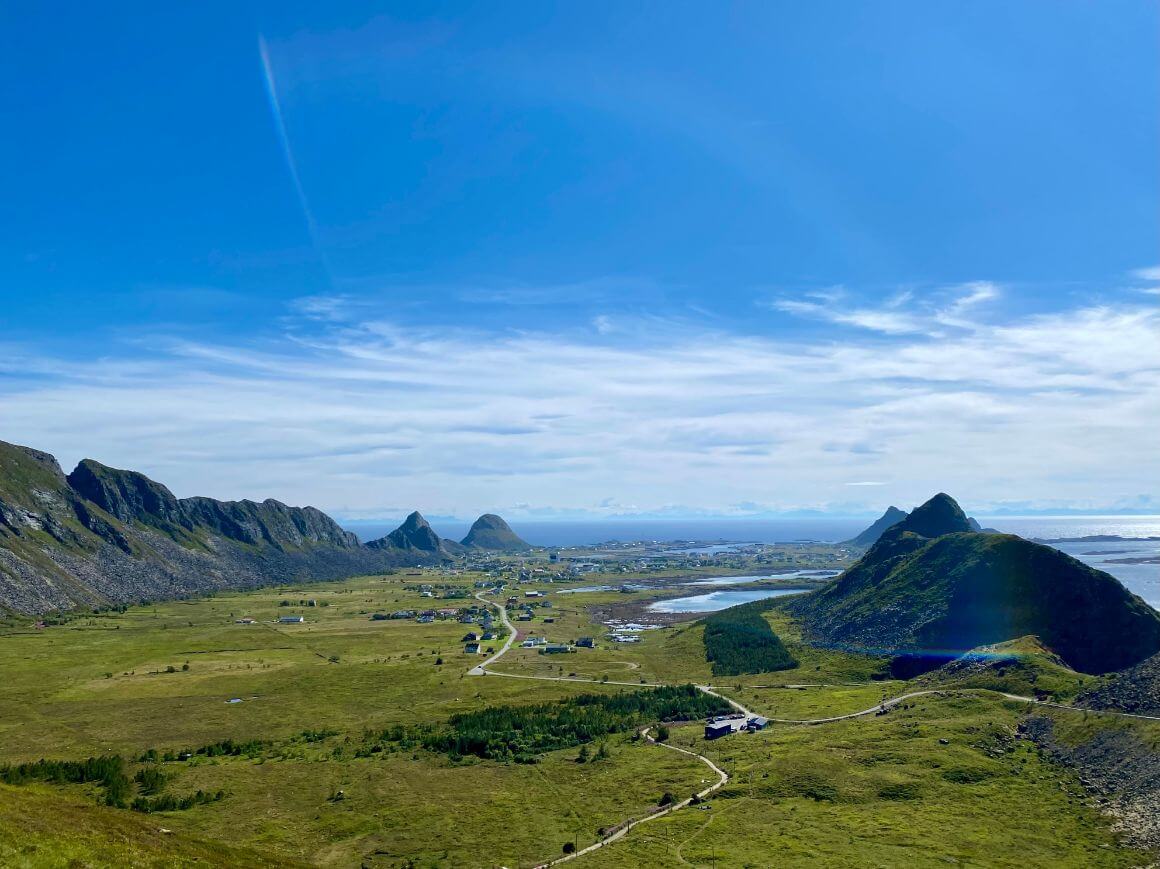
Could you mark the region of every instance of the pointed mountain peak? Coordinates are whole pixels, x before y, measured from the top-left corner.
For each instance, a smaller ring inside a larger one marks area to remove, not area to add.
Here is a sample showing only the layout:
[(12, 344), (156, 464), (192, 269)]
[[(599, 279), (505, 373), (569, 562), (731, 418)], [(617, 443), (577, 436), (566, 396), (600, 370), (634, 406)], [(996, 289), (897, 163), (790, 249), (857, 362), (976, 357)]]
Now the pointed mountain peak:
[(972, 531), (971, 526), (967, 516), (955, 500), (945, 493), (939, 493), (911, 512), (907, 518), (896, 526), (897, 532), (909, 531), (925, 537), (938, 537), (946, 534)]
[(907, 518), (907, 513), (892, 505), (885, 512), (882, 516), (854, 538), (845, 542), (857, 546), (869, 546), (878, 540), (885, 531)]
[(408, 515), (401, 525), (385, 537), (368, 545), (378, 548), (390, 546), (406, 550), (416, 550), (426, 553), (440, 553), (445, 554), (442, 540), (426, 520), (417, 510)]
[(419, 511), (412, 511), (406, 518), (400, 527), (400, 531), (404, 529), (409, 531), (431, 527), (427, 521)]

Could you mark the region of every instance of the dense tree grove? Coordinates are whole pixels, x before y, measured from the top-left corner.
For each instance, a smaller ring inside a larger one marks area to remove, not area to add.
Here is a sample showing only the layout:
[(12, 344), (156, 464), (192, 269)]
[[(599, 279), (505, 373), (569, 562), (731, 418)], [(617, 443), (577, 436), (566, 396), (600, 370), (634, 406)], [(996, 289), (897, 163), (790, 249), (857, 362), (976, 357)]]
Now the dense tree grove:
[(125, 762), (119, 755), (101, 757), (91, 757), (83, 761), (44, 760), (16, 765), (0, 765), (0, 780), (8, 784), (19, 785), (35, 781), (56, 784), (98, 783), (103, 789), (105, 803), (112, 806), (124, 807), (132, 789), (132, 784), (125, 771)]
[(791, 655), (761, 613), (770, 605), (768, 600), (760, 600), (719, 611), (708, 616), (703, 621), (705, 626), (704, 639), (707, 660), (711, 663), (713, 675), (730, 675), (749, 674), (791, 669), (798, 666), (798, 661)]
[[(14, 785), (41, 782), (59, 785), (97, 783), (103, 790), (103, 802), (110, 806), (144, 812), (185, 810), (194, 806), (224, 799), (225, 791), (205, 792), (200, 790), (183, 798), (164, 794), (150, 797), (146, 795), (159, 793), (164, 787), (168, 777), (154, 767), (147, 767), (140, 769), (132, 780), (127, 776), (125, 759), (117, 755), (101, 757), (91, 757), (84, 761), (44, 760), (16, 765), (0, 765), (0, 781)], [(134, 789), (134, 780), (142, 794), (128, 801)]]
[(408, 749), (420, 747), (457, 758), (471, 755), (488, 759), (533, 763), (541, 753), (592, 742), (609, 734), (626, 731), (658, 721), (692, 720), (732, 711), (726, 701), (700, 691), (692, 685), (653, 688), (610, 695), (584, 694), (555, 703), (524, 706), (495, 706), (453, 716), (445, 725), (398, 726), (370, 735), (368, 753), (381, 749), (384, 742)]

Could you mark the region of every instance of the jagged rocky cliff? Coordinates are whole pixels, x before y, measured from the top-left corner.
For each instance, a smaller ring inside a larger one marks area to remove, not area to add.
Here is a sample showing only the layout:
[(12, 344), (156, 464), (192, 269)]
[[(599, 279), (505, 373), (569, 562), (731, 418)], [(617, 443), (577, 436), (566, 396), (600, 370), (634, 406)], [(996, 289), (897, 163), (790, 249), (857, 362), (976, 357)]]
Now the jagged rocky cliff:
[(74, 607), (177, 597), (224, 588), (247, 588), (276, 583), (339, 578), (445, 558), (447, 553), (400, 548), (389, 543), (366, 547), (315, 507), (293, 508), (274, 500), (225, 502), (203, 497), (177, 499), (166, 487), (139, 473), (111, 468), (86, 458), (67, 477), (53, 456), (34, 449), (0, 442), (0, 608), (31, 614)]

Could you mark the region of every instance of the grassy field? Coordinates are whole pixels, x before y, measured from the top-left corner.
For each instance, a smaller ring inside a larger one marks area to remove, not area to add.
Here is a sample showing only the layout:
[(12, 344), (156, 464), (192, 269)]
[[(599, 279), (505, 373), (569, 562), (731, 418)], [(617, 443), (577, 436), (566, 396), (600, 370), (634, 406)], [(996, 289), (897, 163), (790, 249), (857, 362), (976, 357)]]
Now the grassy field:
[(268, 867), (305, 865), (287, 857), (274, 857), (242, 847), (203, 839), (168, 829), (166, 820), (96, 805), (91, 797), (79, 789), (72, 793), (39, 785), (16, 788), (0, 784), (0, 865), (14, 869), (39, 869), (43, 867), (120, 867), (237, 866)]
[[(0, 633), (0, 670), (7, 675), (0, 686), (0, 740), (6, 760), (31, 760), (47, 753), (72, 756), (109, 751), (134, 753), (149, 747), (179, 749), (228, 737), (240, 739), (285, 737), (307, 728), (359, 729), (400, 722), (412, 717), (440, 718), (469, 705), (560, 696), (569, 690), (546, 683), (517, 684), (510, 680), (471, 679), (464, 674), (474, 661), (463, 653), (462, 635), (478, 627), (453, 622), (371, 621), (370, 613), (433, 604), (403, 589), (402, 578), (369, 578), (284, 592), (275, 590), (172, 603), (79, 619), (65, 626), (40, 631), (30, 628)], [(307, 620), (302, 626), (270, 624), (286, 614), (303, 614)], [(280, 607), (280, 601), (314, 598), (319, 607)], [(257, 618), (259, 625), (234, 624), (242, 616)], [(476, 601), (439, 601), (439, 605), (464, 606)]]
[[(1087, 805), (1075, 776), (1043, 760), (1032, 746), (1012, 737), (1025, 707), (982, 696), (918, 699), (907, 707), (883, 716), (817, 727), (782, 728), (757, 735), (717, 740), (708, 748), (716, 762), (734, 771), (734, 781), (712, 800), (709, 811), (686, 810), (641, 827), (633, 837), (606, 849), (592, 864), (611, 867), (658, 866), (945, 866), (1130, 866), (1148, 862), (1149, 856), (1118, 846), (1105, 818)], [(674, 731), (673, 742), (686, 746), (703, 744), (692, 727)]]
[[(168, 795), (224, 791), (226, 798), (190, 809), (146, 815), (101, 806), (91, 785), (0, 787), (0, 864), (22, 866), (137, 866), (305, 864), (345, 866), (527, 866), (597, 840), (600, 829), (646, 813), (667, 792), (682, 799), (715, 778), (698, 760), (621, 734), (607, 738), (609, 758), (578, 764), (576, 749), (551, 752), (534, 765), (451, 758), (417, 750), (360, 751), (366, 731), (396, 724), (439, 723), (458, 712), (499, 704), (547, 702), (577, 693), (631, 690), (601, 682), (713, 683), (697, 622), (644, 632), (639, 645), (613, 645), (589, 616), (589, 606), (627, 597), (607, 592), (560, 595), (558, 586), (543, 586), (553, 604), (518, 629), (556, 642), (596, 636), (599, 648), (558, 656), (515, 648), (496, 668), (521, 675), (585, 676), (598, 682), (568, 683), (465, 675), (482, 657), (464, 654), (462, 636), (477, 625), (370, 619), (376, 611), (472, 606), (474, 599), (432, 600), (405, 586), (422, 581), (455, 583), (469, 589), (476, 578), (395, 575), (162, 604), (79, 618), (40, 631), (29, 624), (0, 628), (0, 763), (121, 753), (137, 771), (141, 753), (191, 750), (225, 739), (262, 741), (252, 752), (160, 763)], [(624, 840), (581, 859), (576, 865), (945, 865), (1136, 865), (1146, 858), (1117, 844), (1106, 819), (1088, 806), (1071, 776), (1010, 736), (1025, 709), (981, 694), (923, 698), (887, 715), (816, 727), (779, 726), (761, 733), (704, 743), (699, 726), (673, 727), (672, 742), (709, 755), (734, 777), (708, 810), (687, 809), (633, 830)], [(801, 666), (792, 670), (717, 679), (720, 690), (770, 717), (809, 718), (856, 712), (909, 689), (909, 683), (882, 681), (883, 660), (807, 646), (784, 614), (765, 615)], [(278, 616), (301, 614), (305, 625), (277, 625)]]

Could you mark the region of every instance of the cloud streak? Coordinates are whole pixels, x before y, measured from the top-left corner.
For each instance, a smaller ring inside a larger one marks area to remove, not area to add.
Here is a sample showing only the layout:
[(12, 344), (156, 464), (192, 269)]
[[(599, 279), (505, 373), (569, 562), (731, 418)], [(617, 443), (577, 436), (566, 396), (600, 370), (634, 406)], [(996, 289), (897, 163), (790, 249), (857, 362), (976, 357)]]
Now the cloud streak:
[(904, 332), (849, 323), (871, 333), (789, 340), (685, 324), (601, 332), (506, 332), (410, 328), (342, 308), (340, 299), (300, 303), (282, 338), (232, 346), (157, 338), (147, 354), (78, 361), (10, 353), (0, 375), (4, 437), (55, 451), (67, 463), (86, 455), (146, 471), (183, 494), (280, 498), (349, 515), (373, 515), (385, 505), (408, 504), (443, 515), (468, 515), (491, 509), (536, 516), (547, 510), (599, 516), (626, 502), (650, 511), (681, 503), (728, 515), (746, 502), (787, 510), (849, 503), (850, 487), (867, 490), (869, 508), (881, 502), (916, 503), (933, 491), (949, 489), (976, 507), (1012, 498), (1105, 504), (1154, 492), (1160, 469), (1152, 437), (1160, 395), (1160, 313), (1152, 306), (1092, 306), (998, 324), (942, 325), (947, 310), (963, 314), (996, 298), (990, 285), (971, 285), (943, 307), (923, 312), (898, 307), (916, 326)]

